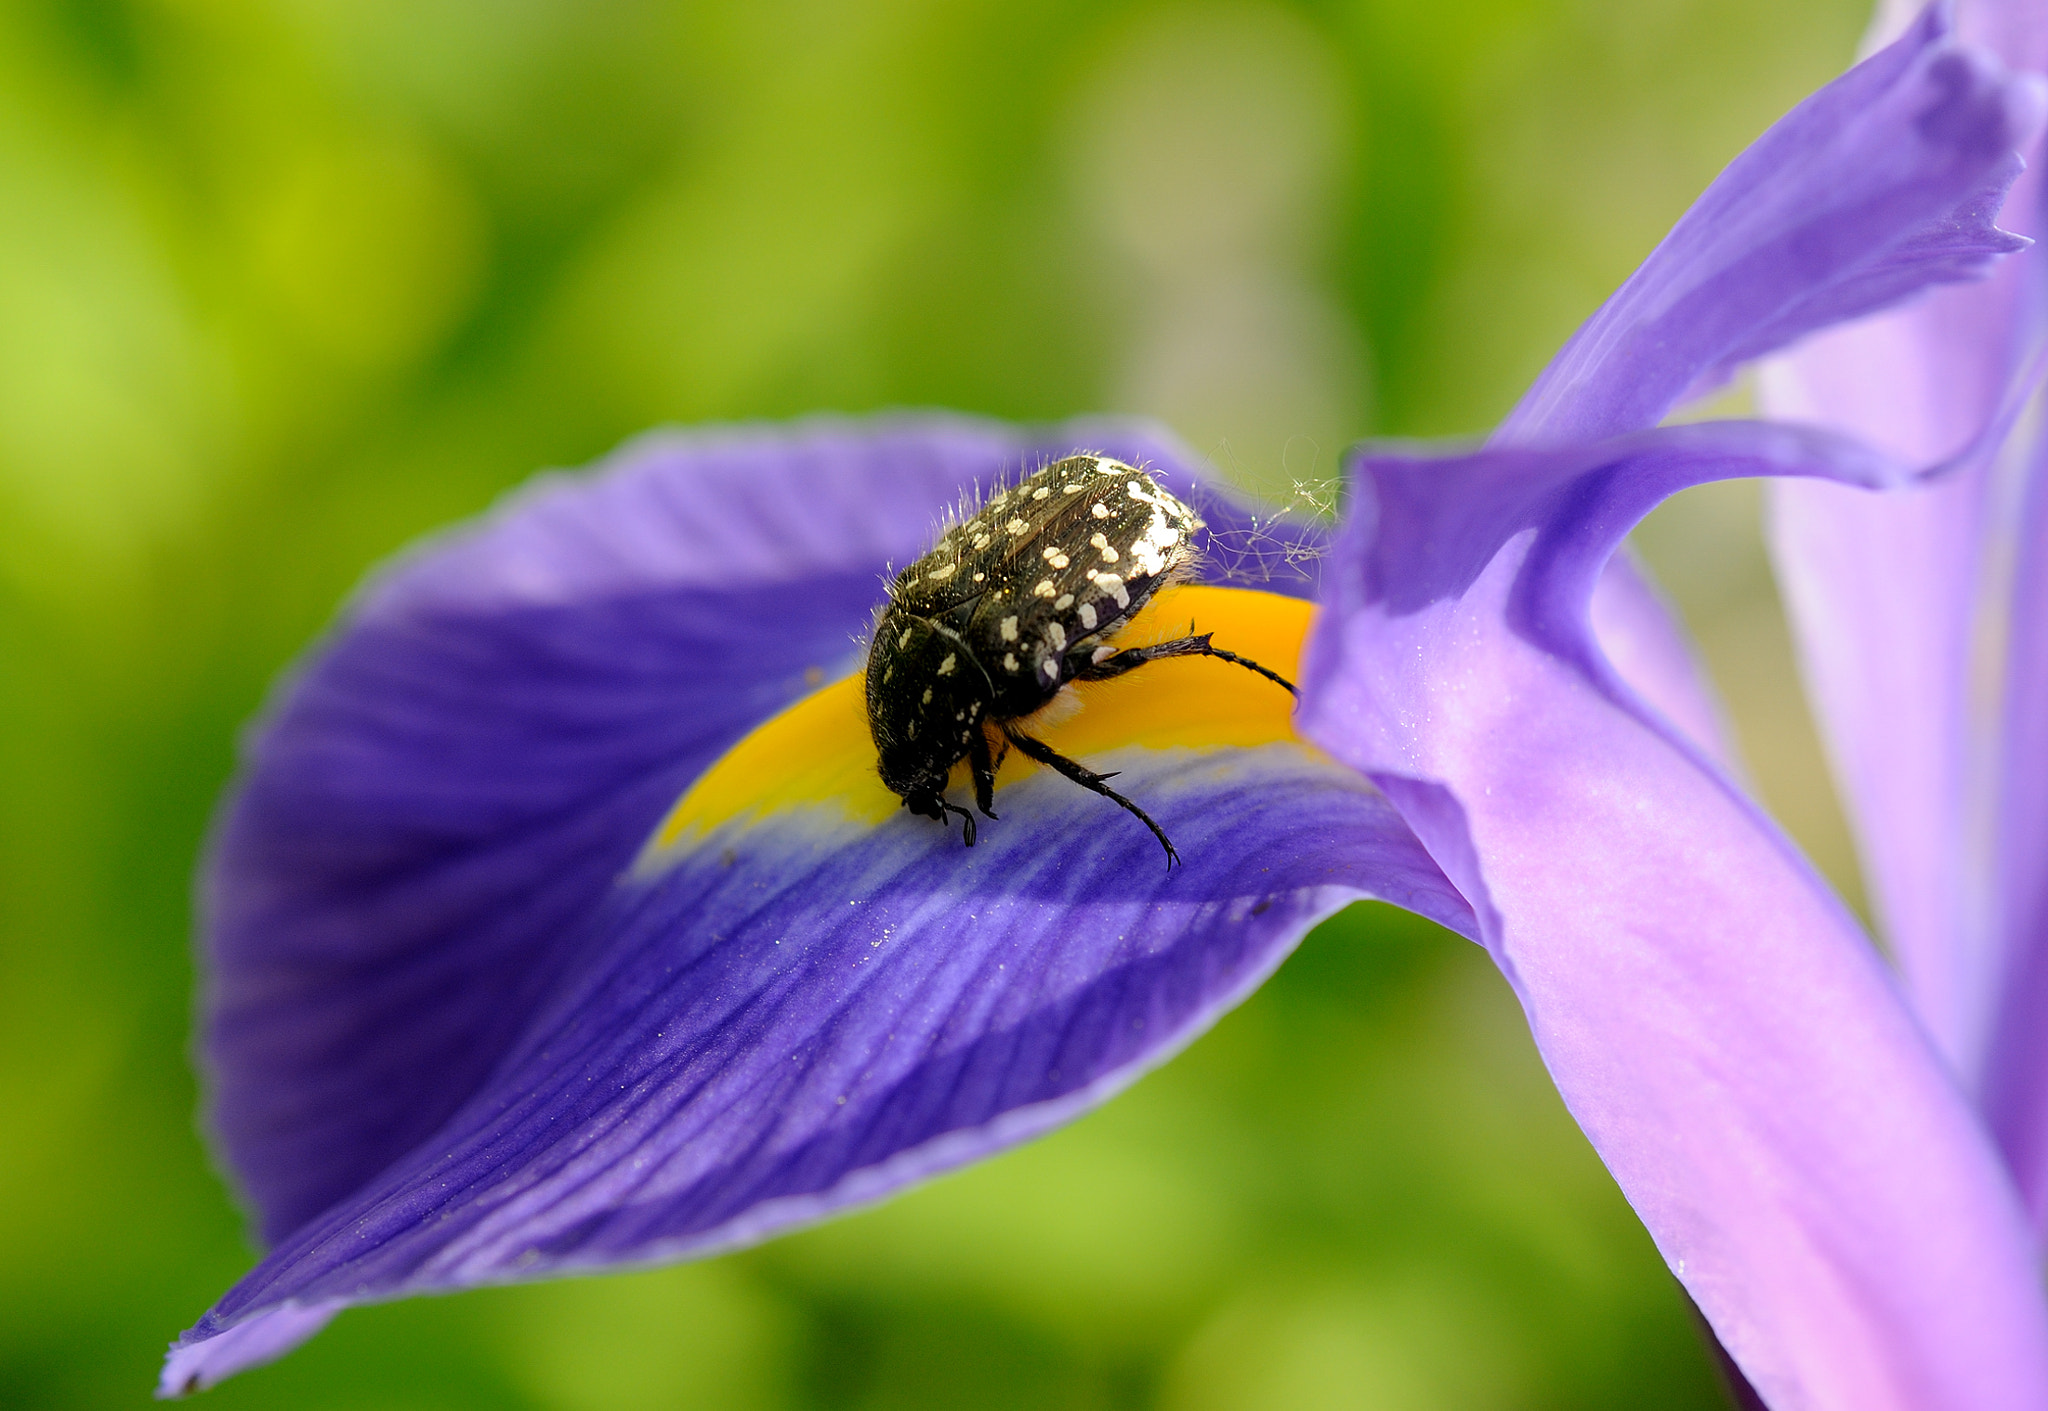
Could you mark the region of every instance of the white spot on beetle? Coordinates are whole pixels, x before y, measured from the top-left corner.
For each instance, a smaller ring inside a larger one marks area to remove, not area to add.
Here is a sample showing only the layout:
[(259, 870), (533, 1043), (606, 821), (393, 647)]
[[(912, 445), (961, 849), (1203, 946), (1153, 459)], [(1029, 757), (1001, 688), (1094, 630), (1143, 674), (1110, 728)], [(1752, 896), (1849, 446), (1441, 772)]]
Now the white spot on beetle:
[(1045, 561), (1052, 567), (1056, 569), (1062, 569), (1068, 566), (1070, 562), (1068, 555), (1056, 547), (1049, 546), (1042, 551)]
[(1104, 519), (1111, 517), (1111, 511), (1105, 503), (1097, 502), (1092, 507), (1091, 513), (1095, 518)]
[(1091, 663), (1099, 664), (1116, 654), (1116, 648), (1106, 645), (1096, 647), (1091, 654)]
[(911, 639), (915, 629), (906, 629), (899, 637), (899, 649), (905, 647)]
[(1074, 594), (1066, 593), (1057, 598), (1054, 603), (1055, 610), (1064, 611), (1074, 603)]
[(1050, 497), (1051, 491), (1050, 487), (1042, 486), (1035, 490), (1031, 498), (1035, 501), (1043, 500)]
[(1063, 626), (1057, 622), (1049, 623), (1046, 630), (1046, 639), (1054, 651), (1063, 651), (1067, 644), (1067, 639)]
[(977, 572), (971, 576), (973, 581), (978, 583), (986, 581), (986, 574), (982, 572)]
[(1020, 664), (1014, 653), (1006, 653), (1003, 659), (1004, 668), (1012, 673), (1020, 670)]
[(1056, 658), (1049, 656), (1042, 660), (1041, 665), (1042, 672), (1050, 681), (1057, 681), (1059, 676), (1059, 664)]
[(1092, 630), (1097, 626), (1098, 618), (1096, 610), (1093, 604), (1083, 603), (1078, 610), (1078, 616), (1084, 628)]
[(976, 551), (986, 549), (991, 542), (991, 537), (987, 532), (976, 533), (973, 539), (973, 547)]
[(1119, 558), (1118, 551), (1109, 544), (1104, 533), (1098, 532), (1091, 536), (1090, 542), (1093, 547), (1097, 549), (1103, 561), (1107, 563), (1116, 563)]
[(1120, 609), (1128, 608), (1130, 600), (1125, 581), (1121, 576), (1111, 573), (1104, 573), (1097, 576), (1094, 581), (1098, 589), (1115, 599)]
[(936, 675), (943, 677), (952, 674), (956, 666), (957, 658), (955, 653), (949, 652), (943, 659), (937, 668)]
[(958, 564), (947, 564), (926, 574), (926, 581), (933, 582), (942, 582), (952, 577), (957, 572)]
[(1021, 518), (1013, 517), (1006, 523), (1005, 528), (1008, 533), (1015, 535), (1023, 532), (1027, 526), (1026, 521)]
[(1036, 584), (1033, 589), (1034, 595), (1050, 599), (1056, 595), (1055, 585), (1051, 579), (1045, 579)]
[(1001, 640), (1012, 643), (1018, 639), (1018, 616), (1012, 615), (1002, 619), (999, 625), (999, 629)]
[(933, 698), (933, 689), (930, 687), (926, 687), (923, 693), (922, 698), (922, 704), (930, 704)]

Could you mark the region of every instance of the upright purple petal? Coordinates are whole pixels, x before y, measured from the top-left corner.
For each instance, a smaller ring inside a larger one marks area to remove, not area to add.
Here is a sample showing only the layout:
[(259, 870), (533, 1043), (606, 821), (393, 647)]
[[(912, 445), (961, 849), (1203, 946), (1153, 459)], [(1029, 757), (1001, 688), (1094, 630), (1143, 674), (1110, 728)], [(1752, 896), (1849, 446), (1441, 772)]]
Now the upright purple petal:
[(1983, 1086), (1984, 1109), (2039, 1231), (2048, 1231), (2048, 437), (2034, 445), (2022, 511), (2012, 603), (1998, 779), (2002, 786), (1994, 845), (1997, 888), (1993, 901), (2006, 950), (2003, 982)]
[[(1555, 444), (1606, 437), (1655, 424), (1686, 394), (1718, 381), (1736, 366), (1828, 324), (1895, 302), (1932, 282), (1970, 278), (2018, 243), (1991, 224), (2001, 195), (2020, 168), (2016, 152), (2039, 122), (2040, 95), (1950, 38), (1944, 10), (1926, 11), (1899, 41), (1806, 100), (1731, 164), (1626, 283), (1580, 328), (1494, 435), (1493, 444)], [(1718, 707), (1674, 619), (1627, 556), (1615, 558), (1597, 590), (1595, 620), (1614, 667), (1712, 754), (1729, 758)]]
[[(1998, 965), (1978, 891), (1973, 902), (1971, 856), (1977, 838), (1967, 795), (1971, 771), (1973, 626), (1981, 588), (1985, 469), (1980, 465), (1891, 497), (1869, 497), (1824, 484), (1772, 485), (1766, 525), (1777, 579), (1797, 636), (1802, 673), (1856, 837), (1869, 896), (1917, 1010), (1959, 1074), (1974, 1084), (1985, 1046)], [(1768, 407), (1776, 415), (1843, 426), (1791, 390), (1792, 374), (1774, 375)]]
[(2030, 1408), (2048, 1404), (2048, 1313), (2020, 1214), (1996, 1153), (1853, 921), (1766, 818), (1612, 673), (1591, 635), (1589, 597), (1604, 560), (1652, 503), (1684, 485), (1731, 475), (1813, 473), (1857, 483), (1893, 483), (1901, 472), (1848, 444), (1752, 423), (1669, 428), (1589, 448), (1492, 451), (1441, 461), (1369, 456), (1357, 469), (1356, 512), (1326, 571), (1327, 615), (1312, 642), (1301, 725), (1382, 786), (1478, 913), (1483, 939), (1522, 1000), (1541, 1052), (1570, 1107), (1715, 1331), (1768, 1404), (1780, 1408)]
[[(2038, 428), (2028, 455), (2012, 552), (2013, 566), (1994, 834), (1996, 891), (1991, 902), (2004, 952), (2004, 983), (1983, 1082), (1985, 1110), (2038, 1228), (2048, 1238), (2048, 1027), (2042, 1020), (2048, 1013), (2048, 436)], [(1964, 22), (2016, 67), (2048, 72), (2048, 8), (2020, 0), (1976, 4)], [(2029, 326), (2034, 339), (2048, 338), (2048, 274), (2038, 256), (2026, 280), (2012, 288), (2015, 316)], [(2008, 206), (2024, 229), (2038, 237), (2048, 230), (2048, 186), (2039, 173), (2042, 153), (2036, 149), (2036, 169)]]
[(2033, 83), (2013, 81), (1987, 55), (1954, 43), (1943, 6), (1935, 5), (1897, 42), (1809, 97), (1729, 165), (1638, 270), (1567, 343), (1496, 434), (1499, 442), (1589, 441), (1656, 423), (1688, 392), (1817, 329), (1893, 304), (1930, 284), (1978, 277), (1995, 257), (2024, 245), (1992, 223), (2042, 117), (2042, 95)]
[(371, 581), (321, 649), (288, 680), (245, 746), (243, 774), (218, 823), (202, 886), (208, 941), (205, 1051), (211, 1124), (273, 1241), (346, 1196), (428, 1136), (477, 1091), (575, 956), (582, 921), (685, 785), (759, 721), (854, 665), (888, 565), (916, 557), (947, 508), (995, 477), (1084, 446), (1147, 462), (1201, 504), (1219, 572), (1299, 595), (1313, 587), (1318, 528), (1257, 519), (1200, 478), (1172, 440), (1125, 423), (1079, 423), (1037, 436), (966, 418), (926, 416), (644, 438), (597, 475), (541, 480), (480, 521), (413, 551)]
[(1641, 562), (1624, 546), (1607, 565), (1594, 589), (1592, 607), (1594, 630), (1603, 652), (1619, 676), (1698, 749), (1733, 775), (1742, 772), (1730, 726), (1704, 666), (1673, 608)]
[[(2025, 781), (2026, 776), (1974, 754), (1985, 736), (1973, 661), (1992, 583), (1987, 573), (2011, 551), (1995, 547), (1994, 478), (1988, 459), (1975, 456), (1952, 475), (1902, 496), (1872, 498), (1820, 483), (1781, 483), (1771, 488), (1769, 527), (1773, 557), (1800, 649), (1803, 673), (1855, 831), (1870, 895), (1918, 1011), (1968, 1085), (1984, 1085), (1989, 1050), (2009, 1043), (1995, 1035), (2004, 972), (2027, 962), (1999, 921), (1999, 901), (1987, 893), (1982, 841), (1993, 825), (1981, 787), (1986, 778)], [(2041, 258), (2032, 253), (2003, 263), (1990, 278), (1814, 337), (1766, 366), (1760, 389), (1766, 411), (1861, 437), (1908, 461), (1933, 465), (1964, 451), (1997, 418), (2041, 334)], [(2048, 11), (2033, 3), (1977, 3), (1961, 6), (1959, 32), (2019, 71), (2048, 69)], [(1999, 222), (2022, 236), (2043, 233), (2040, 172), (2028, 171), (2012, 186)], [(1899, 6), (1879, 22), (1895, 30), (1909, 24)], [(2020, 799), (2039, 800), (2048, 792), (2026, 781)]]

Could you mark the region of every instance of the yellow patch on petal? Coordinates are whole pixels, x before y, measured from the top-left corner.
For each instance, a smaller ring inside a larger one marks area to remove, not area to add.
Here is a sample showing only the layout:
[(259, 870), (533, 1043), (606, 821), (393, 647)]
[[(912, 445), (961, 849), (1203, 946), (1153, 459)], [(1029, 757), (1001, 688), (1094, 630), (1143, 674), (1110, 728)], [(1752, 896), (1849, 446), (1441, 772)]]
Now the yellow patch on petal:
[[(650, 839), (649, 854), (658, 856), (742, 814), (763, 816), (793, 807), (833, 806), (854, 822), (880, 823), (902, 804), (879, 780), (866, 716), (863, 675), (855, 673), (794, 704), (750, 732), (693, 783)], [(1248, 746), (1298, 739), (1292, 727), (1293, 698), (1276, 685), (1234, 664), (1189, 656), (1153, 662), (1114, 680), (1074, 684), (1023, 728), (1066, 756), (1082, 759), (1133, 744), (1152, 748)], [(1256, 590), (1184, 585), (1161, 590), (1112, 641), (1118, 649), (1175, 639), (1192, 631), (1212, 633), (1214, 644), (1295, 680), (1314, 608), (1302, 600)], [(1042, 768), (1013, 749), (997, 773), (997, 789)], [(952, 787), (964, 797), (972, 791), (964, 760), (955, 770)]]

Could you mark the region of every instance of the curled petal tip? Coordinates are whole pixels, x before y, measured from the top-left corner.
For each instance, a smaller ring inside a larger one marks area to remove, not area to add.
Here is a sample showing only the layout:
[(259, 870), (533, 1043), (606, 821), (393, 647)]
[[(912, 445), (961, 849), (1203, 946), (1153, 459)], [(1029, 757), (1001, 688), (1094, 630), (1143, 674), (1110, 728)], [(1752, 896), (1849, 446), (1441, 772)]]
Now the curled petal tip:
[(342, 1305), (336, 1302), (307, 1306), (289, 1302), (257, 1313), (220, 1331), (196, 1337), (190, 1334), (173, 1345), (165, 1359), (156, 1393), (157, 1399), (179, 1399), (207, 1389), (240, 1372), (279, 1358), (314, 1335), (334, 1317)]

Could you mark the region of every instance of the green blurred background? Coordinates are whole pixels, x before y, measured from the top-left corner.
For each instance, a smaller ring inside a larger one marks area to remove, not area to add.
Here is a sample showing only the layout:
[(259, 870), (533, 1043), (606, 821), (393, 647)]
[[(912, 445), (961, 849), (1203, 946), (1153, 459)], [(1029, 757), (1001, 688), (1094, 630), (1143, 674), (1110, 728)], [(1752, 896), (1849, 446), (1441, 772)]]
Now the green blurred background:
[[(254, 1252), (193, 1128), (187, 878), (239, 724), (368, 563), (546, 466), (581, 464), (651, 424), (928, 404), (1033, 420), (1100, 408), (1158, 414), (1250, 486), (1324, 480), (1349, 439), (1483, 430), (1728, 157), (1854, 51), (1860, 0), (1358, 0), (1308, 4), (676, 4), (629, 0), (0, 0), (0, 1406), (141, 1406), (163, 1345), (246, 1267)], [(1266, 989), (1173, 1064), (1074, 1129), (853, 1219), (705, 1265), (357, 1310), (295, 1356), (208, 1395), (216, 1407), (413, 1408), (1541, 1408), (1717, 1405), (1718, 1391), (1673, 1282), (1548, 1086), (1508, 993), (1476, 950), (1388, 910), (1360, 908), (1321, 930)], [(1732, 486), (1663, 511), (1642, 536), (1720, 668), (1765, 794), (1846, 888), (1851, 864), (1791, 679), (1753, 526), (1754, 491)]]

